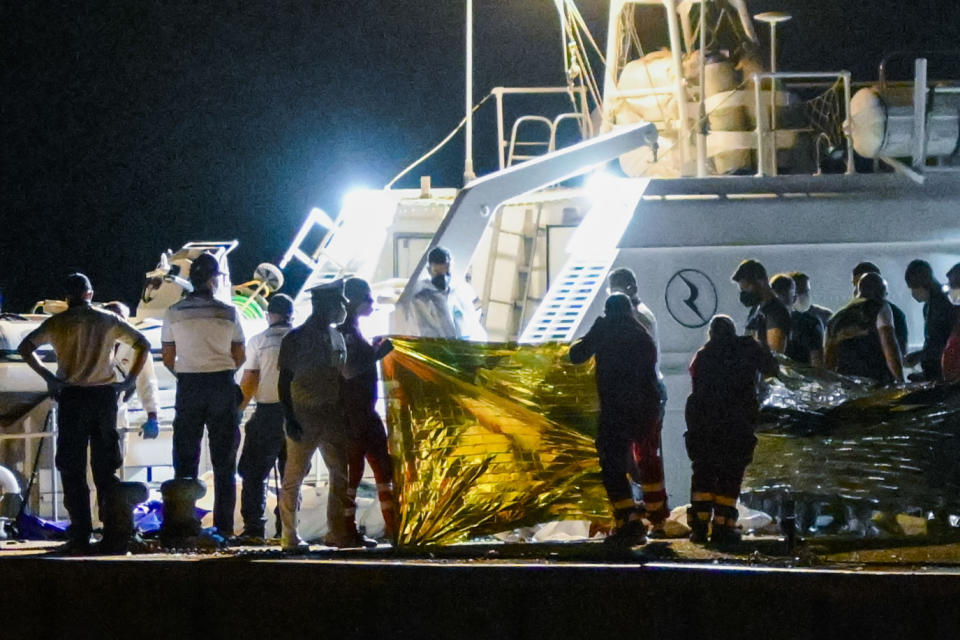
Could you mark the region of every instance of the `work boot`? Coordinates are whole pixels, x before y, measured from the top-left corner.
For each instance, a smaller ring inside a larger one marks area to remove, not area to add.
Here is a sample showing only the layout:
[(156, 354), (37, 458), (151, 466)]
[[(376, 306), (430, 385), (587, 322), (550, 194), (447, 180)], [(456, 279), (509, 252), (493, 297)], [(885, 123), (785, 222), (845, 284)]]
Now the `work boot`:
[(140, 550), (144, 547), (142, 541), (137, 537), (133, 519), (133, 508), (147, 500), (149, 492), (145, 484), (137, 482), (119, 482), (115, 486), (106, 502), (106, 509), (102, 516), (104, 524), (104, 532), (102, 540), (94, 546), (94, 553), (107, 555), (124, 554), (129, 551)]
[(281, 548), (284, 553), (303, 554), (309, 552), (309, 544), (295, 534), (291, 536), (284, 534), (282, 538)]
[(639, 519), (633, 519), (628, 521), (619, 527), (609, 536), (605, 539), (605, 543), (621, 546), (627, 546), (631, 547), (645, 544), (647, 542), (646, 535), (646, 525)]
[(719, 526), (714, 524), (710, 539), (711, 545), (721, 550), (733, 550), (741, 543), (741, 534), (738, 528), (727, 526)]
[(242, 546), (262, 546), (266, 543), (264, 531), (262, 530), (244, 528), (241, 534), (231, 539), (231, 544), (234, 544)]
[(163, 519), (160, 530), (160, 540), (165, 548), (177, 548), (195, 546), (201, 533), (201, 526), (200, 521), (196, 514), (195, 502), (206, 494), (206, 486), (201, 480), (190, 478), (169, 480), (161, 485), (161, 491), (163, 498)]
[(691, 508), (687, 508), (687, 523), (691, 530), (689, 538), (692, 543), (699, 544), (706, 544), (708, 540), (709, 520), (698, 517), (699, 512)]

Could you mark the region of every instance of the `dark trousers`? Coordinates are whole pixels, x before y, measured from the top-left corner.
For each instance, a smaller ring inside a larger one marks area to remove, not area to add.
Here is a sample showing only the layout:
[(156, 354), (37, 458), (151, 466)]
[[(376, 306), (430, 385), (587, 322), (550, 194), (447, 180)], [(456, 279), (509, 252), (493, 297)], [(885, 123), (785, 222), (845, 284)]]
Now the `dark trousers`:
[(264, 536), (265, 521), (263, 517), (266, 500), (265, 487), (264, 483), (275, 463), (278, 463), (280, 474), (282, 478), (286, 458), (283, 408), (280, 403), (265, 403), (256, 405), (254, 413), (245, 426), (245, 438), (238, 465), (238, 471), (243, 480), (241, 496), (241, 513), (246, 533)]
[(232, 370), (212, 373), (182, 373), (177, 375), (176, 413), (173, 425), (173, 464), (176, 478), (197, 478), (201, 444), (205, 424), (208, 432), (211, 459), (214, 475), (214, 524), (221, 535), (233, 536), (236, 498), (235, 476), (237, 451), (240, 437), (238, 421), (239, 387), (235, 384)]
[[(631, 511), (635, 511), (640, 507), (634, 502), (629, 476), (637, 467), (637, 461), (635, 457), (635, 447), (643, 451), (650, 449), (648, 442), (651, 438), (658, 438), (659, 432), (656, 427), (659, 423), (655, 416), (601, 416), (596, 443), (603, 483), (614, 510), (614, 514), (618, 521), (624, 520)], [(647, 472), (651, 481), (656, 474), (652, 472), (655, 465), (651, 464)]]
[(739, 514), (736, 506), (746, 467), (751, 461), (756, 439), (751, 430), (741, 428), (742, 433), (735, 435), (728, 432), (721, 435), (688, 431), (684, 436), (692, 467), (691, 492), (691, 511), (694, 518), (703, 524), (710, 521), (712, 515), (715, 525), (735, 527)]
[(60, 472), (63, 489), (63, 501), (72, 521), (68, 532), (72, 539), (85, 540), (89, 538), (92, 525), (86, 470), (88, 444), (91, 452), (90, 460), (100, 511), (106, 513), (109, 499), (119, 481), (115, 473), (122, 463), (119, 434), (116, 428), (118, 394), (111, 386), (96, 386), (90, 387), (68, 386), (61, 391), (58, 401), (58, 424), (56, 466)]

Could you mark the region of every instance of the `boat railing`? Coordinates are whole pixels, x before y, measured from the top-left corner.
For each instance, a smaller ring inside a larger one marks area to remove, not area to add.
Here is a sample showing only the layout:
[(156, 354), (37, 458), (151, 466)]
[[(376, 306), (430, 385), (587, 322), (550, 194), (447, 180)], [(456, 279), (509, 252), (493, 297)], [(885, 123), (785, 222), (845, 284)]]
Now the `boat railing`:
[[(589, 117), (589, 107), (587, 90), (584, 86), (566, 87), (495, 87), (490, 91), (496, 100), (497, 142), (499, 169), (505, 169), (517, 160), (529, 159), (532, 154), (516, 154), (517, 147), (534, 146), (545, 146), (547, 152), (554, 151), (556, 147), (556, 131), (562, 121), (574, 119), (578, 121), (582, 140), (593, 136), (592, 124)], [(552, 120), (540, 115), (530, 115), (522, 116), (512, 125), (510, 139), (505, 137), (504, 97), (510, 95), (549, 95), (552, 94), (565, 94), (569, 95), (577, 111), (561, 114)], [(535, 121), (545, 122), (549, 129), (549, 137), (547, 141), (527, 142), (518, 142), (517, 137), (518, 128), (522, 123)]]
[[(841, 127), (846, 143), (846, 175), (855, 173), (850, 117), (851, 87), (851, 75), (849, 71), (834, 71), (830, 72), (765, 72), (752, 74), (756, 114), (757, 162), (757, 177), (767, 176), (766, 140), (769, 135), (775, 137), (770, 161), (770, 174), (774, 175), (778, 174), (776, 147), (776, 136), (777, 128), (775, 91), (769, 91), (769, 105), (763, 105), (761, 86), (763, 80), (769, 80), (774, 83), (779, 80), (832, 80), (843, 83), (843, 121)], [(761, 113), (765, 107), (769, 107), (770, 117), (769, 131), (766, 128)]]

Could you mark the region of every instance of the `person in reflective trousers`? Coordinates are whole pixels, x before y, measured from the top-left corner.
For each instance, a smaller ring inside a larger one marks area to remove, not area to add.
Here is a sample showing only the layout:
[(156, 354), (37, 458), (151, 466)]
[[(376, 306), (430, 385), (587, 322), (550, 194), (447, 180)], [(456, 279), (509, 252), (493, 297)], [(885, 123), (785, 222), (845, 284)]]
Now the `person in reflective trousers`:
[(615, 293), (607, 298), (604, 315), (598, 318), (585, 336), (570, 347), (569, 358), (576, 365), (592, 357), (596, 357), (596, 380), (600, 404), (600, 415), (596, 443), (604, 486), (612, 504), (617, 526), (609, 541), (633, 546), (646, 543), (646, 528), (642, 520), (645, 512), (634, 499), (628, 475), (634, 464), (633, 452), (635, 443), (643, 447), (645, 439), (659, 434), (660, 392), (655, 369), (657, 358), (656, 348), (649, 334), (636, 320), (630, 298), (622, 293)]
[[(355, 502), (357, 490), (363, 476), (365, 460), (370, 464), (377, 486), (379, 500), (385, 527), (385, 537), (395, 540), (397, 532), (395, 517), (392, 462), (388, 452), (385, 426), (375, 408), (377, 397), (377, 376), (376, 363), (390, 352), (394, 346), (388, 338), (374, 337), (372, 344), (366, 341), (359, 328), (359, 318), (370, 315), (373, 310), (373, 298), (369, 284), (361, 278), (348, 278), (344, 286), (344, 294), (348, 301), (346, 319), (339, 327), (346, 345), (347, 358), (341, 390), (345, 413), (352, 440), (348, 457), (348, 497)], [(354, 514), (347, 515), (355, 527), (355, 507)]]
[(712, 515), (710, 542), (722, 548), (735, 546), (741, 538), (736, 526), (739, 514), (736, 506), (745, 469), (751, 460), (756, 441), (754, 430), (759, 415), (758, 386), (761, 376), (771, 376), (777, 373), (778, 365), (768, 348), (753, 338), (737, 336), (735, 324), (729, 316), (717, 315), (710, 320), (708, 341), (695, 355), (689, 369), (692, 379), (692, 391), (686, 403), (687, 430), (684, 435), (687, 451), (692, 464), (691, 505), (688, 511), (688, 523), (692, 529), (690, 540), (696, 543), (706, 543)]

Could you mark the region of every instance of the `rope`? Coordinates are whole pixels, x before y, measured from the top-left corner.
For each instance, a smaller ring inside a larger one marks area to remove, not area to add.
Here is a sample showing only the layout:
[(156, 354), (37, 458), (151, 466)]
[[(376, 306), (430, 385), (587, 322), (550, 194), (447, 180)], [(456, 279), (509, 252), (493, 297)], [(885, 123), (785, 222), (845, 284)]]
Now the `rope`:
[[(385, 185), (384, 189), (389, 189), (401, 178), (417, 166), (426, 160), (438, 151), (453, 138), (466, 123), (468, 117), (464, 116), (457, 126), (442, 140), (425, 154), (408, 166)], [(494, 95), (491, 93), (485, 96), (480, 102), (473, 106), (471, 114), (475, 113), (485, 102)]]

